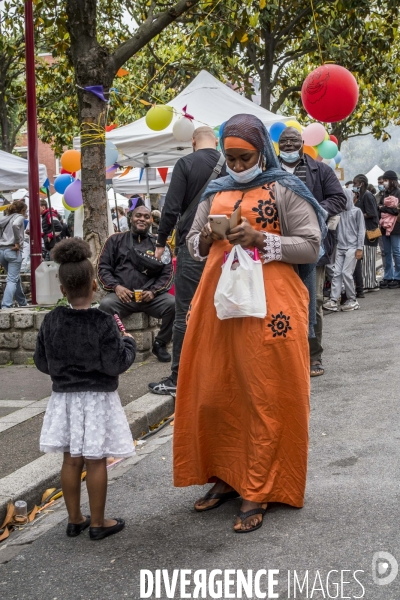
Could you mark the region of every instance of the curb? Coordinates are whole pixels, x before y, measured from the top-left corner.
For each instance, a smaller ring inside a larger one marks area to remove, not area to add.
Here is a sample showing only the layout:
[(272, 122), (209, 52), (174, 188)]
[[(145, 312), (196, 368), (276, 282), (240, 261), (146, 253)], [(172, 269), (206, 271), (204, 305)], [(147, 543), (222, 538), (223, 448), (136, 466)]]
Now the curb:
[[(14, 502), (19, 499), (26, 500), (29, 511), (34, 504), (38, 504), (44, 491), (48, 488), (60, 486), (60, 472), (62, 461), (61, 453), (50, 453), (42, 456), (5, 477), (0, 480), (0, 525), (6, 515), (7, 505), (10, 500)], [(124, 408), (133, 438), (136, 439), (149, 431), (151, 427), (173, 414), (175, 402), (172, 396), (164, 396), (148, 393), (127, 404)]]

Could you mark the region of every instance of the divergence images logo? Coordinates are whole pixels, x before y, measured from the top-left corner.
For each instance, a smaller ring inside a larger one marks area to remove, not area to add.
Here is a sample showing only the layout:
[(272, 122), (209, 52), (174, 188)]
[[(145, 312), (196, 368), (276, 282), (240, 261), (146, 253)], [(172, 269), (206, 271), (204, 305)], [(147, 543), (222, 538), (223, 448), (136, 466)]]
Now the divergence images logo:
[(372, 565), (372, 575), (374, 583), (378, 585), (387, 585), (393, 582), (398, 574), (398, 563), (394, 556), (387, 552), (382, 551), (376, 552), (373, 556)]

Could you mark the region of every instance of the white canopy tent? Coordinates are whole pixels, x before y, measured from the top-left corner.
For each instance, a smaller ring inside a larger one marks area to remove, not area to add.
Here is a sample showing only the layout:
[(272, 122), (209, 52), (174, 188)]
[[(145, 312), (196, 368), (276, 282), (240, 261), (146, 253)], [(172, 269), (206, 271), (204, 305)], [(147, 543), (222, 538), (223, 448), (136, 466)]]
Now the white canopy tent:
[[(213, 128), (218, 126), (236, 114), (247, 113), (257, 116), (268, 128), (276, 121), (285, 121), (291, 118), (275, 114), (259, 106), (233, 90), (207, 72), (203, 70), (180, 94), (169, 103), (177, 112), (179, 117), (182, 113), (182, 109), (186, 106), (187, 113), (193, 116), (195, 127), (207, 125)], [(192, 152), (191, 141), (185, 142), (178, 142), (174, 137), (172, 132), (173, 122), (164, 130), (157, 132), (151, 130), (146, 124), (144, 117), (130, 124), (117, 128), (106, 134), (106, 138), (117, 146), (120, 154), (118, 161), (120, 165), (138, 167), (152, 167), (174, 165), (180, 157)], [(74, 140), (74, 147), (79, 148), (79, 137)]]
[(384, 172), (378, 165), (375, 165), (366, 175), (367, 179), (368, 177), (368, 182), (371, 184), (375, 187), (377, 187), (378, 183), (378, 177), (382, 176)]
[[(28, 161), (25, 159), (15, 155), (0, 150), (0, 191), (7, 190), (16, 190), (22, 188), (28, 188), (29, 184), (28, 175)], [(47, 178), (47, 171), (45, 165), (39, 165), (39, 185), (42, 186)]]
[[(134, 168), (126, 175), (113, 177), (113, 182), (114, 190), (121, 193), (128, 194), (138, 193), (143, 194), (148, 192), (156, 194), (165, 194), (168, 190), (171, 178), (173, 167), (168, 167), (168, 172), (165, 184), (156, 168), (148, 168), (144, 174), (141, 168)], [(149, 184), (147, 187), (146, 176), (148, 176)]]

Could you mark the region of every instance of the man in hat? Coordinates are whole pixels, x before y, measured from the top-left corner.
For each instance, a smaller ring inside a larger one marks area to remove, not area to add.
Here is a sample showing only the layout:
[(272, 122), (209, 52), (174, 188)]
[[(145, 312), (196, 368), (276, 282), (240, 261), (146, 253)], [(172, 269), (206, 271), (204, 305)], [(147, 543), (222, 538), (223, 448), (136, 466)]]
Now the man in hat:
[[(382, 238), (385, 261), (384, 270), (384, 277), (379, 286), (384, 289), (395, 289), (400, 288), (400, 224), (397, 220), (390, 235), (386, 235), (386, 231), (382, 226)], [(396, 172), (392, 170), (386, 170), (383, 175), (383, 184), (385, 191), (381, 197), (378, 209), (380, 213), (388, 213), (392, 215), (399, 215), (400, 207), (397, 208), (385, 206), (385, 199), (392, 195), (400, 200), (400, 191)]]
[(329, 216), (328, 223), (328, 233), (324, 243), (325, 254), (321, 258), (317, 265), (316, 272), (316, 280), (317, 294), (316, 298), (317, 318), (315, 329), (315, 338), (309, 338), (310, 354), (310, 374), (313, 378), (324, 374), (324, 369), (322, 365), (322, 355), (323, 351), (322, 342), (323, 304), (323, 291), (325, 279), (325, 269), (327, 265), (335, 262), (336, 239), (336, 228), (339, 221), (338, 215), (346, 210), (347, 200), (342, 187), (333, 170), (326, 163), (314, 161), (309, 155), (304, 154), (303, 148), (304, 144), (301, 133), (296, 128), (288, 127), (282, 131), (279, 141), (279, 159), (283, 170), (297, 175), (309, 189), (320, 204), (327, 212)]

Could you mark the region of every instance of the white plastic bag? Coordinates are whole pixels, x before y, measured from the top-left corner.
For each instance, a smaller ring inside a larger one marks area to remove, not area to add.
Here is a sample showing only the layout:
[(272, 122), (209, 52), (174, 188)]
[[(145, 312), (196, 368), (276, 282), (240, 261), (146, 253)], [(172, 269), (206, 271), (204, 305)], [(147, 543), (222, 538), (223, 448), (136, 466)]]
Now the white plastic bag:
[[(241, 246), (235, 246), (230, 253), (225, 263), (222, 268), (222, 272), (217, 287), (214, 298), (214, 304), (216, 308), (218, 318), (222, 320), (226, 319), (248, 317), (265, 318), (267, 310), (262, 267), (260, 260), (253, 260)], [(239, 264), (235, 270), (231, 268), (236, 256)]]

